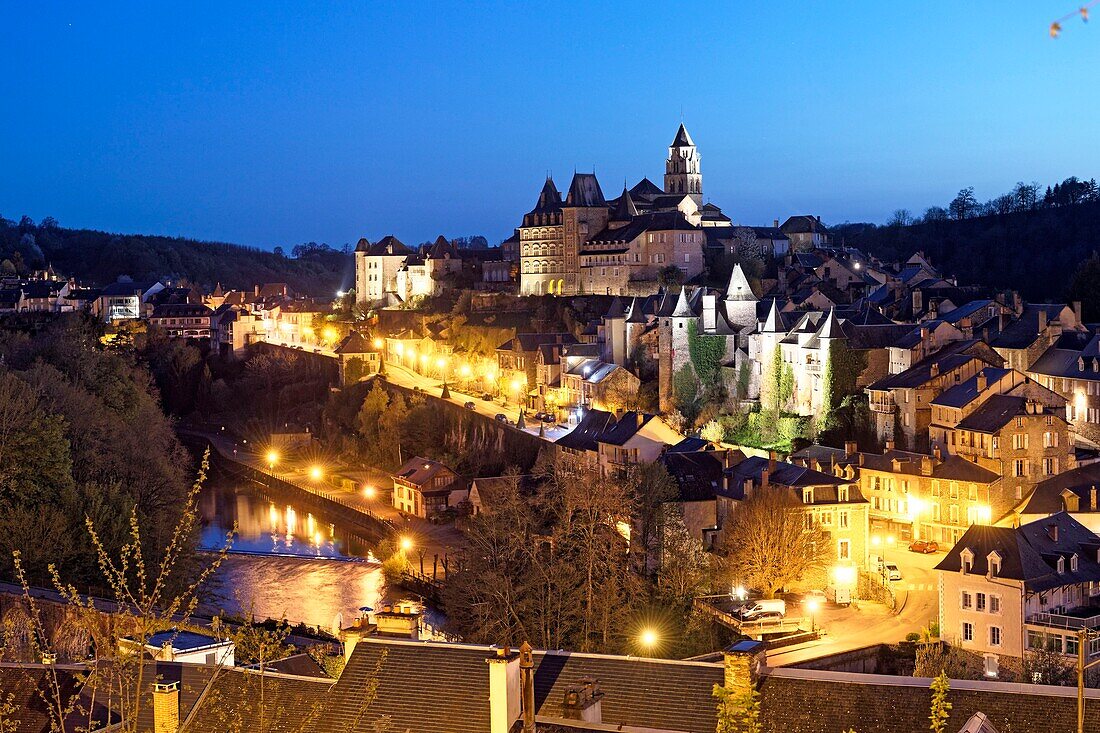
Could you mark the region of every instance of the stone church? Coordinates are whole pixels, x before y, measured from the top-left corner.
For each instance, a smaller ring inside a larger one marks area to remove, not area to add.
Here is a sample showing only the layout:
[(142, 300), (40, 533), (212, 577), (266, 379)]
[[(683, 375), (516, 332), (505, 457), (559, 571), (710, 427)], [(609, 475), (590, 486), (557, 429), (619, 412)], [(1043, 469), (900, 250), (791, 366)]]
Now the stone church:
[(594, 173), (574, 173), (564, 201), (552, 178), (547, 177), (534, 208), (525, 215), (517, 232), (520, 266), (520, 295), (572, 295), (581, 294), (648, 295), (656, 293), (659, 271), (675, 265), (687, 280), (704, 272), (705, 227), (729, 227), (730, 221), (715, 204), (704, 203), (699, 153), (685, 126), (681, 123), (668, 150), (663, 189), (645, 178), (613, 199), (607, 200)]

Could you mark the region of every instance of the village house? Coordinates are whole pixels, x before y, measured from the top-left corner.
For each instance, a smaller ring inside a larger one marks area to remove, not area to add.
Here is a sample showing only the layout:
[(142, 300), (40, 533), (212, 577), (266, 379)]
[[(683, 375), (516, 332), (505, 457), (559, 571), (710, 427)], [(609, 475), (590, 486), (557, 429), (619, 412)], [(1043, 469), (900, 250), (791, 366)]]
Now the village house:
[[(1022, 658), (1027, 651), (1050, 650), (1076, 660), (1078, 652), (1077, 630), (1095, 628), (1100, 622), (1100, 601), (1095, 595), (1100, 579), (1100, 538), (1063, 511), (1016, 528), (981, 526), (970, 527), (936, 567), (940, 599), (940, 636), (984, 658), (986, 675), (992, 678), (1006, 673), (1010, 677), (1020, 674)], [(1100, 638), (1092, 638), (1084, 655), (1088, 662), (1100, 655)]]
[(1076, 435), (1095, 444), (1100, 442), (1100, 336), (1085, 332), (1064, 332), (1028, 369), (1028, 375), (1045, 387), (1055, 392), (1066, 400), (1066, 415)]
[(151, 298), (165, 288), (164, 284), (154, 281), (146, 282), (120, 281), (110, 284), (102, 289), (94, 307), (94, 313), (106, 323), (145, 318), (152, 310)]
[(392, 235), (388, 235), (373, 244), (363, 237), (357, 244), (355, 251), (355, 284), (357, 299), (361, 302), (373, 303), (384, 299), (387, 294), (397, 294), (397, 275), (406, 258), (415, 255), (414, 251)]
[(422, 518), (426, 518), (456, 507), (468, 498), (469, 493), (467, 482), (451, 469), (436, 461), (417, 456), (408, 460), (392, 476), (393, 485), (392, 506), (402, 513)]
[(656, 415), (632, 411), (622, 414), (614, 423), (596, 435), (600, 474), (604, 476), (623, 477), (632, 466), (655, 461), (667, 446), (677, 443), (683, 438)]
[[(530, 408), (537, 409), (534, 402), (542, 397), (538, 390), (539, 347), (558, 345), (576, 344), (577, 340), (571, 333), (552, 333), (546, 334), (526, 333), (518, 335), (497, 347), (497, 382), (501, 395), (512, 402), (525, 405)], [(547, 364), (545, 356), (542, 363)]]
[(155, 306), (149, 318), (150, 325), (160, 329), (170, 338), (178, 338), (210, 341), (212, 334), (212, 323), (213, 311), (203, 304), (175, 303)]

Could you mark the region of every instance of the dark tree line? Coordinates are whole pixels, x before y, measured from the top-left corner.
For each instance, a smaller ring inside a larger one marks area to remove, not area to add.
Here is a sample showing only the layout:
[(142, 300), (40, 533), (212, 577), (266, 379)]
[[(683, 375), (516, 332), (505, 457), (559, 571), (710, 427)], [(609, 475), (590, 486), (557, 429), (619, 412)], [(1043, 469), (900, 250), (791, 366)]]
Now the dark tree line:
[(37, 224), (25, 215), (17, 222), (0, 217), (0, 275), (21, 275), (50, 265), (58, 272), (90, 283), (105, 284), (113, 282), (122, 274), (137, 280), (169, 278), (195, 283), (210, 288), (219, 282), (226, 288), (251, 288), (255, 283), (284, 282), (297, 292), (313, 295), (330, 295), (351, 282), (352, 260), (347, 246), (339, 250), (313, 242), (296, 245), (288, 258), (279, 247), (271, 251), (231, 244), (161, 236), (115, 234), (83, 229), (62, 228), (49, 216)]
[[(1037, 183), (1018, 183), (1013, 190), (981, 204), (970, 187), (963, 190), (944, 207), (931, 207), (919, 218), (902, 209), (895, 212), (888, 225), (844, 224), (832, 228), (838, 241), (888, 260), (903, 259), (920, 250), (946, 274), (957, 276), (961, 285), (983, 285), (1000, 290), (1015, 289), (1026, 299), (1034, 301), (1065, 301), (1075, 293), (1077, 299), (1087, 300), (1073, 283), (1077, 273), (1100, 246), (1100, 192), (1095, 181), (1072, 177), (1045, 189)], [(1100, 318), (1100, 302), (1086, 311), (1086, 320)]]

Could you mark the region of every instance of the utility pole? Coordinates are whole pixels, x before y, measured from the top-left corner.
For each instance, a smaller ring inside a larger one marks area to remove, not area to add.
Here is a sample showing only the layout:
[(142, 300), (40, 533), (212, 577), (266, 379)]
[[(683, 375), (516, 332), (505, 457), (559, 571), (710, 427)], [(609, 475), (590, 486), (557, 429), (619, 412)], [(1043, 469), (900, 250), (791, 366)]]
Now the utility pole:
[(1086, 664), (1086, 650), (1089, 640), (1089, 629), (1082, 628), (1077, 631), (1078, 650), (1077, 657), (1077, 733), (1084, 733), (1084, 708), (1085, 670), (1100, 664), (1100, 659), (1091, 662)]

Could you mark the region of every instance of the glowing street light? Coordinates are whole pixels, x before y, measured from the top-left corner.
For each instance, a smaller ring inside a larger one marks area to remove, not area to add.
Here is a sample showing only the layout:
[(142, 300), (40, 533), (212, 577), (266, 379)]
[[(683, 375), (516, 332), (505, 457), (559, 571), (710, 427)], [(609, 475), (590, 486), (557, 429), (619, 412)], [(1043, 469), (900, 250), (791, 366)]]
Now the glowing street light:
[(338, 339), (339, 335), (338, 331), (332, 327), (327, 327), (323, 329), (322, 335), (324, 340), (330, 343), (334, 343)]
[(374, 348), (379, 349), (383, 348), (384, 343), (381, 338), (375, 338), (373, 341)]
[(816, 626), (815, 617), (817, 612), (820, 608), (820, 601), (816, 598), (809, 598), (806, 603), (806, 607), (811, 619), (811, 633), (816, 633)]
[(266, 458), (271, 472), (274, 472), (274, 468), (275, 464), (279, 459), (279, 454), (274, 450), (269, 450), (266, 455)]
[(471, 367), (467, 364), (463, 364), (460, 368), (460, 373), (464, 378), (468, 378), (471, 374)]
[(309, 472), (310, 478), (316, 481), (320, 480), (323, 476), (323, 471), (321, 467), (315, 465), (310, 468)]
[(399, 545), (402, 552), (406, 552), (410, 551), (413, 547), (413, 542), (411, 538), (406, 536), (401, 537)]
[(365, 498), (369, 500), (374, 499), (377, 493), (375, 487), (368, 485), (364, 489), (364, 494)]
[(655, 629), (649, 628), (644, 628), (639, 635), (638, 639), (640, 646), (648, 651), (652, 651), (659, 641), (659, 637)]

